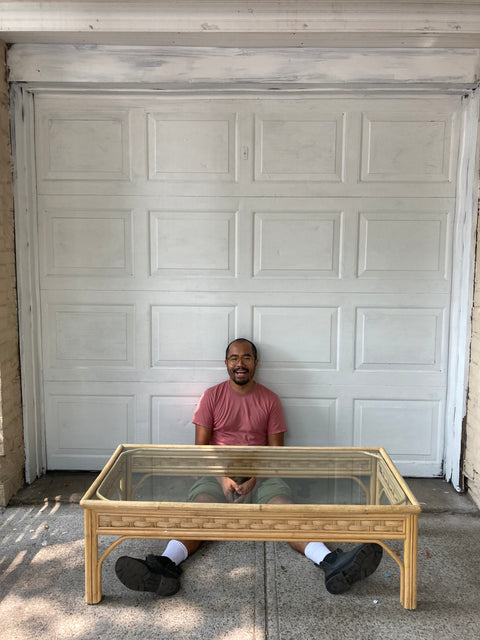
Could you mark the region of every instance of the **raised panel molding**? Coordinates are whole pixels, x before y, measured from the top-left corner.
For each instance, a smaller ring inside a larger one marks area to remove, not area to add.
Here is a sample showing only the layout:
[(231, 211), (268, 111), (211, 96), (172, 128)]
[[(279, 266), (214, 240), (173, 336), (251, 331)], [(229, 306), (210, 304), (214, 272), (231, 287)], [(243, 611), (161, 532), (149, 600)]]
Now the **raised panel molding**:
[(339, 308), (333, 307), (266, 307), (258, 306), (253, 309), (254, 329), (253, 334), (257, 343), (261, 344), (262, 356), (262, 366), (266, 368), (272, 367), (283, 368), (310, 369), (337, 369)]
[(315, 441), (318, 446), (333, 446), (336, 441), (335, 437), (337, 416), (337, 400), (333, 398), (297, 398), (287, 397), (282, 399), (282, 404), (284, 409), (286, 421), (289, 429), (285, 443), (290, 446), (306, 446)]
[(51, 422), (52, 433), (55, 437), (49, 437), (49, 454), (53, 457), (65, 455), (73, 455), (84, 450), (86, 440), (92, 454), (109, 454), (121, 443), (129, 442), (133, 433), (135, 410), (135, 396), (109, 396), (81, 394), (68, 394), (66, 395), (52, 395), (48, 397), (48, 417)]
[(193, 396), (182, 396), (178, 397), (160, 396), (152, 396), (151, 401), (151, 417), (152, 444), (168, 444), (179, 445), (184, 444), (188, 445), (193, 443), (194, 439), (194, 427), (192, 421), (194, 413), (199, 401), (199, 397)]
[(355, 399), (354, 404), (354, 446), (374, 446), (373, 442), (380, 443), (394, 459), (401, 461), (408, 461), (435, 460), (438, 455), (438, 431), (440, 427), (441, 411), (441, 402), (434, 400), (415, 400), (391, 399), (387, 400), (371, 399)]
[(153, 367), (217, 367), (222, 361), (218, 356), (224, 352), (226, 346), (234, 336), (236, 324), (236, 306), (161, 306), (151, 306), (152, 346), (151, 362)]
[(150, 252), (151, 260), (150, 273), (155, 276), (170, 275), (197, 276), (227, 276), (234, 277), (236, 273), (236, 244), (237, 212), (206, 211), (150, 211)]
[(452, 152), (453, 114), (424, 113), (424, 115), (414, 112), (387, 113), (383, 112), (371, 112), (363, 114), (361, 162), (361, 180), (379, 182), (450, 182), (452, 178)]
[(344, 148), (345, 114), (316, 116), (299, 114), (294, 117), (281, 114), (268, 116), (255, 115), (255, 180), (259, 181), (306, 182), (310, 181), (331, 182), (341, 182), (343, 178), (344, 158)]
[(340, 267), (339, 263), (343, 215), (342, 212), (313, 212), (294, 211), (290, 212), (263, 212), (254, 214), (254, 276), (259, 277), (293, 277), (297, 278), (312, 277), (339, 277)]
[(52, 209), (41, 212), (39, 218), (40, 236), (43, 247), (42, 256), (42, 276), (75, 276), (124, 277), (133, 276), (133, 257), (132, 253), (133, 241), (132, 212), (128, 210), (92, 210)]
[(125, 110), (92, 109), (93, 110), (72, 110), (40, 112), (37, 118), (38, 134), (36, 146), (38, 179), (40, 183), (44, 181), (130, 181), (131, 177), (130, 121), (129, 112)]
[(134, 367), (134, 339), (135, 305), (93, 304), (51, 304), (47, 307), (45, 334), (47, 348), (45, 356), (48, 366), (73, 368), (80, 367)]
[(444, 309), (406, 308), (358, 308), (356, 319), (356, 370), (397, 370), (442, 371), (446, 365), (442, 351), (444, 313)]
[(386, 208), (386, 211), (363, 211), (359, 213), (358, 276), (364, 278), (407, 278), (418, 277), (441, 280), (447, 278), (448, 254), (447, 234), (448, 230), (448, 213), (441, 211), (437, 213), (411, 210), (407, 211), (399, 210), (393, 211)]
[(147, 113), (148, 133), (148, 174), (150, 180), (175, 181), (222, 181), (233, 182), (237, 180), (237, 113), (218, 114), (218, 109), (215, 114), (211, 113)]

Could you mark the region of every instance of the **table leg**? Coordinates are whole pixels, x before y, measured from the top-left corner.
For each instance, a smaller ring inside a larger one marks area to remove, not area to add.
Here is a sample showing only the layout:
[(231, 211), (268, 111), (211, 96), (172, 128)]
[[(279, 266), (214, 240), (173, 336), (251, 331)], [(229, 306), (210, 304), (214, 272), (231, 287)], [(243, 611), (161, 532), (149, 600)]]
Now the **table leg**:
[(405, 609), (416, 609), (417, 603), (417, 550), (418, 528), (418, 519), (417, 515), (412, 515), (406, 521), (406, 537), (404, 543), (404, 568), (401, 587), (401, 602)]
[(101, 566), (98, 560), (97, 516), (95, 512), (85, 508), (85, 596), (87, 604), (96, 604), (102, 599), (101, 576)]

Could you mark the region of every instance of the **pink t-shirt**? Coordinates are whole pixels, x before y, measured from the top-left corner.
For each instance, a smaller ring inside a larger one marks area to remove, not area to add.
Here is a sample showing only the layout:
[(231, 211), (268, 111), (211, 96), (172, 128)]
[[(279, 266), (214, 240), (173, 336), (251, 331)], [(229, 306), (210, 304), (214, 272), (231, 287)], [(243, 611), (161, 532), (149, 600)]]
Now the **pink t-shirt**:
[(228, 446), (263, 446), (268, 444), (268, 435), (287, 431), (283, 410), (279, 397), (263, 385), (256, 383), (252, 390), (244, 395), (233, 391), (228, 380), (206, 390), (202, 396), (193, 418), (193, 423), (211, 429), (212, 433), (210, 444)]

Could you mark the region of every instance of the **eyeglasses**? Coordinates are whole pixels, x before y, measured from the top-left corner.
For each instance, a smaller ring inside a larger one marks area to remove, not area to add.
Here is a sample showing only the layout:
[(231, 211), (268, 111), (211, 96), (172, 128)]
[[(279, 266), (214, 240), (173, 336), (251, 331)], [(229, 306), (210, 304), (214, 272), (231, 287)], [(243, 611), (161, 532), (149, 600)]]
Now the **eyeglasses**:
[(240, 362), (244, 363), (245, 364), (251, 364), (254, 362), (254, 358), (252, 355), (248, 355), (240, 356), (233, 355), (228, 357), (227, 356), (227, 361), (231, 364), (236, 364)]

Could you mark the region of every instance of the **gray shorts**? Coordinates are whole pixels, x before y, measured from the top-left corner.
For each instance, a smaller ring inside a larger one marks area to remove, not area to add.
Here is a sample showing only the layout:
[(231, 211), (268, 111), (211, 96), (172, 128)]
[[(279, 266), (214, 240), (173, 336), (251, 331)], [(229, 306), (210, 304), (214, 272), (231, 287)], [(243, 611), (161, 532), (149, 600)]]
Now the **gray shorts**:
[[(280, 478), (267, 478), (265, 479), (258, 479), (252, 494), (252, 501), (257, 504), (266, 504), (273, 498), (279, 495), (285, 495), (292, 500), (292, 492), (288, 484)], [(190, 489), (187, 500), (194, 501), (197, 496), (202, 493), (206, 493), (214, 497), (217, 502), (223, 503), (227, 501), (220, 485), (216, 478), (211, 476), (205, 476), (199, 478)], [(238, 485), (248, 479), (246, 478), (234, 478)]]

